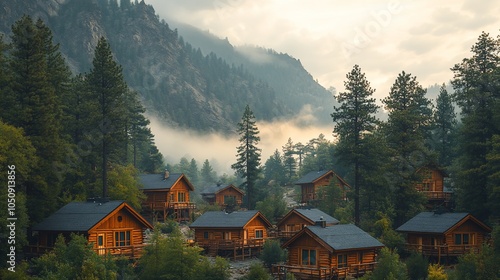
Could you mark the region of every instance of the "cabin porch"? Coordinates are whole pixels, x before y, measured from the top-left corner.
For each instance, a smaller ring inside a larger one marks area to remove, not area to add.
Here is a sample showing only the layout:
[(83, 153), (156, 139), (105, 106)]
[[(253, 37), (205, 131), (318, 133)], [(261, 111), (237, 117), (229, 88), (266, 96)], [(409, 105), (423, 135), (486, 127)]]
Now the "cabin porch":
[[(141, 244), (139, 245), (121, 246), (98, 248), (91, 249), (99, 255), (104, 256), (121, 257), (121, 256), (125, 257), (129, 259), (139, 259), (144, 252), (144, 248), (147, 244)], [(54, 247), (37, 245), (28, 245), (25, 252), (27, 257), (30, 258), (39, 257), (44, 254), (53, 250)]]
[(362, 276), (368, 272), (374, 270), (376, 262), (370, 262), (372, 263), (353, 264), (347, 267), (342, 268), (316, 267), (304, 266), (284, 265), (273, 265), (272, 272), (274, 279), (285, 280), (287, 273), (292, 273), (296, 278), (301, 280), (312, 279), (322, 280), (354, 278), (357, 278)]
[(213, 240), (205, 240), (197, 242), (197, 245), (205, 249), (206, 254), (210, 256), (220, 256), (229, 258), (234, 259), (245, 259), (245, 257), (252, 257), (257, 255), (261, 252), (265, 239), (243, 239), (217, 240), (211, 239)]
[(148, 203), (144, 203), (142, 206), (143, 211), (152, 221), (161, 222), (166, 221), (169, 217), (179, 222), (183, 222), (190, 221), (192, 212), (196, 208), (196, 204), (191, 202), (152, 202)]

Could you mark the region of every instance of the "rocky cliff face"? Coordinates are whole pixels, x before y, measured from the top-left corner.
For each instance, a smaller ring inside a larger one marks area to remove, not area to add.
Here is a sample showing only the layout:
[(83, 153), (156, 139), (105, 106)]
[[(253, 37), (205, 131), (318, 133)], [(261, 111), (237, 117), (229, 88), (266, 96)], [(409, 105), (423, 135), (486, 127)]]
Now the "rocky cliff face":
[[(75, 74), (90, 70), (94, 49), (101, 35), (107, 38), (118, 62), (122, 65), (124, 76), (129, 86), (140, 93), (149, 114), (156, 115), (166, 124), (203, 131), (216, 131), (233, 132), (246, 104), (249, 104), (258, 119), (269, 120), (289, 117), (298, 112), (301, 106), (311, 100), (313, 106), (326, 103), (320, 86), (316, 85), (313, 95), (309, 92), (310, 86), (300, 87), (304, 75), (297, 75), (297, 66), (306, 74), (306, 84), (314, 81), (296, 60), (291, 61), (286, 56), (283, 61), (289, 60), (280, 68), (271, 68), (264, 65), (249, 65), (232, 66), (218, 55), (205, 53), (180, 38), (177, 29), (173, 30), (155, 14), (154, 8), (143, 1), (119, 6), (116, 0), (13, 0), (0, 2), (0, 31), (8, 36), (12, 24), (24, 14), (28, 14), (35, 18), (41, 18), (52, 30), (55, 42), (60, 43), (60, 49)], [(252, 72), (272, 73), (278, 71), (284, 71), (277, 74), (280, 78), (271, 85), (260, 77), (256, 77)], [(300, 92), (290, 90), (290, 81), (294, 81), (293, 88), (298, 87)], [(293, 69), (286, 73), (285, 69)], [(331, 98), (327, 92), (326, 98)]]

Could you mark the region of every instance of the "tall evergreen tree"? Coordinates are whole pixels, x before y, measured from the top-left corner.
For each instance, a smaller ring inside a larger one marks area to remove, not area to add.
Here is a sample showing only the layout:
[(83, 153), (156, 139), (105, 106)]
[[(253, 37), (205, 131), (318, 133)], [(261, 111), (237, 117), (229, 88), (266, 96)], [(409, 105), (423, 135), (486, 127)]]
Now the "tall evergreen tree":
[(440, 92), (436, 101), (436, 110), (434, 113), (434, 125), (432, 138), (433, 148), (438, 154), (438, 162), (440, 166), (449, 167), (451, 164), (454, 148), (457, 125), (456, 116), (452, 102), (451, 95), (447, 91), (445, 84), (440, 87)]
[(217, 179), (217, 175), (210, 164), (210, 163), (208, 159), (204, 159), (206, 160), (204, 161), (201, 169), (200, 172), (202, 183), (205, 187), (206, 186), (216, 183)]
[(267, 183), (273, 182), (278, 185), (283, 185), (287, 182), (286, 175), (286, 168), (283, 162), (280, 152), (276, 149), (275, 151), (264, 164), (264, 178)]
[(500, 47), (499, 41), (492, 38), (486, 33), (482, 33), (471, 49), (472, 57), (464, 59), (453, 67), (454, 77), (452, 84), (455, 90), (454, 97), (461, 109), (462, 123), (460, 130), (459, 158), (457, 162), (458, 170), (455, 183), (457, 196), (457, 207), (469, 212), (481, 219), (487, 219), (491, 212), (488, 206), (488, 180), (489, 176), (486, 157), (491, 150), (491, 140), (493, 135), (500, 133), (498, 122), (500, 115), (499, 111), (500, 87), (498, 80), (500, 71), (499, 66), (500, 59), (499, 55)]
[(57, 197), (60, 192), (62, 178), (54, 167), (54, 163), (63, 161), (64, 156), (63, 152), (66, 144), (61, 137), (62, 127), (60, 118), (62, 110), (56, 91), (62, 89), (65, 78), (51, 71), (59, 67), (64, 68), (61, 60), (56, 61), (50, 58), (57, 55), (57, 48), (52, 45), (50, 31), (39, 21), (36, 25), (29, 16), (24, 16), (12, 26), (12, 48), (9, 70), (12, 76), (10, 87), (13, 96), (11, 105), (2, 109), (11, 111), (5, 115), (5, 121), (17, 127), (21, 127), (29, 138), (36, 150), (37, 155), (40, 160), (33, 173), (30, 181), (27, 186), (28, 207), (32, 222), (36, 222), (47, 215), (58, 207)]
[(378, 109), (375, 100), (372, 96), (375, 91), (370, 86), (368, 81), (358, 65), (355, 65), (352, 71), (346, 75), (347, 81), (343, 82), (347, 92), (338, 93), (337, 100), (341, 105), (338, 107), (334, 107), (334, 111), (331, 115), (335, 124), (334, 133), (339, 137), (336, 152), (340, 160), (353, 169), (354, 185), (354, 208), (355, 224), (359, 225), (360, 219), (360, 198), (361, 168), (372, 168), (361, 161), (365, 158), (367, 150), (363, 149), (364, 141), (364, 135), (373, 132), (378, 122), (374, 115)]
[(246, 191), (248, 209), (253, 209), (255, 205), (254, 197), (256, 192), (255, 185), (260, 173), (260, 167), (261, 151), (257, 146), (260, 140), (259, 131), (256, 125), (255, 117), (249, 106), (247, 104), (241, 120), (238, 124), (237, 131), (240, 136), (239, 140), (240, 144), (237, 148), (237, 159), (236, 163), (232, 164), (231, 168), (236, 171), (237, 175), (245, 179), (245, 182), (241, 185)]
[(388, 97), (382, 100), (388, 113), (388, 121), (385, 127), (385, 131), (389, 148), (392, 150), (392, 168), (396, 171), (392, 174), (393, 183), (396, 189), (395, 203), (396, 219), (395, 224), (399, 225), (423, 209), (424, 198), (415, 190), (415, 184), (419, 179), (415, 171), (424, 164), (429, 156), (429, 152), (425, 145), (426, 139), (430, 126), (432, 118), (432, 110), (430, 101), (425, 96), (426, 92), (417, 81), (415, 77), (408, 74), (403, 71), (397, 78), (392, 86)]
[(100, 141), (91, 141), (98, 143), (99, 155), (101, 163), (102, 196), (107, 197), (108, 182), (107, 173), (109, 167), (110, 161), (119, 162), (123, 155), (123, 149), (120, 149), (121, 145), (126, 139), (126, 135), (123, 129), (126, 122), (126, 109), (125, 96), (128, 90), (122, 74), (122, 68), (114, 61), (110, 46), (104, 37), (101, 37), (97, 44), (91, 70), (86, 76), (90, 94), (93, 102), (92, 106), (95, 111), (90, 120), (91, 125), (99, 129), (99, 135), (93, 135)]
[(9, 67), (9, 62), (7, 58), (7, 52), (10, 46), (4, 42), (4, 38), (3, 34), (0, 34), (0, 108), (3, 108), (0, 111), (0, 119), (6, 121), (10, 120), (14, 118), (11, 114), (15, 114), (14, 110), (10, 110), (6, 109), (15, 104), (15, 99), (13, 94), (10, 88), (10, 82), (12, 78), (10, 74)]
[(286, 168), (287, 179), (287, 183), (291, 183), (295, 175), (296, 167), (296, 161), (294, 157), (295, 151), (293, 142), (291, 138), (289, 138), (287, 142), (283, 147), (282, 145), (282, 149), (284, 160), (283, 162)]

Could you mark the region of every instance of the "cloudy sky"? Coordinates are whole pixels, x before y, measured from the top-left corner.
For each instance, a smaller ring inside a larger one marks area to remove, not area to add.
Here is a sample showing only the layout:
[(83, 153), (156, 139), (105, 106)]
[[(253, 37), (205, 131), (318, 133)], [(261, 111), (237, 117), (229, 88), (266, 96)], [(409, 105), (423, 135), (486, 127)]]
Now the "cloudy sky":
[(159, 15), (167, 21), (172, 20), (184, 22), (210, 32), (222, 38), (227, 37), (233, 45), (249, 44), (269, 48), (286, 53), (300, 60), (306, 69), (325, 87), (333, 86), (342, 92), (346, 73), (350, 71), (354, 64), (359, 64), (376, 92), (376, 96), (380, 98), (386, 96), (397, 75), (403, 70), (417, 76), (417, 80), (425, 87), (436, 83), (440, 84), (449, 81), (453, 74), (449, 69), (464, 58), (470, 56), (470, 48), (483, 30), (493, 36), (499, 35), (500, 22), (499, 18), (500, 8), (496, 1), (486, 0), (422, 0), (418, 1), (386, 0), (359, 1), (331, 0), (302, 1), (294, 0), (146, 0), (146, 4), (151, 4)]

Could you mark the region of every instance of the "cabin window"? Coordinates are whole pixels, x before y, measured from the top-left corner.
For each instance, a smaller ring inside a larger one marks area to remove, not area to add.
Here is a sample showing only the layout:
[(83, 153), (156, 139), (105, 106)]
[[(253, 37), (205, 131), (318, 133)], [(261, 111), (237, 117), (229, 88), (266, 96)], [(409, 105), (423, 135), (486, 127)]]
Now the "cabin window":
[(232, 239), (231, 238), (231, 232), (224, 232), (223, 235), (223, 239), (228, 240)]
[(263, 230), (255, 230), (255, 238), (260, 239), (264, 238), (263, 237)]
[(203, 234), (203, 238), (205, 239), (209, 239), (209, 232), (205, 231)]
[(315, 266), (316, 264), (316, 250), (302, 249), (301, 265)]
[(337, 264), (338, 262), (337, 267), (339, 268), (343, 268), (347, 267), (347, 254), (338, 254), (337, 257)]
[(122, 222), (123, 218), (121, 215), (117, 217), (118, 222)]
[(180, 192), (178, 194), (178, 200), (176, 201), (181, 202), (185, 202), (185, 193), (181, 192)]
[(358, 255), (358, 263), (361, 263), (359, 264), (363, 263), (363, 260), (364, 256), (363, 252), (359, 252)]
[(115, 246), (130, 246), (130, 231), (121, 231), (119, 232), (115, 232)]
[(465, 245), (474, 244), (474, 234), (455, 234), (455, 245)]
[(229, 195), (225, 195), (224, 198), (224, 204), (229, 205), (235, 204), (236, 202), (236, 196)]

